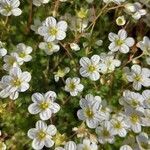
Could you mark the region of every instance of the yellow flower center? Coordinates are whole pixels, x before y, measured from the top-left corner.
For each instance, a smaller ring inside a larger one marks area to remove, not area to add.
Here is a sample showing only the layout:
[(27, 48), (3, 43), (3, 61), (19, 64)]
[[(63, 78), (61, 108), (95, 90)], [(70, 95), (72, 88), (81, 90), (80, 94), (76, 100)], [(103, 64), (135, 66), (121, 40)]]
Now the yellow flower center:
[(5, 5), (4, 8), (7, 12), (10, 12), (12, 9), (13, 8), (9, 5)]
[(137, 75), (135, 78), (136, 81), (141, 81), (142, 78), (141, 75)]
[(97, 68), (93, 65), (89, 65), (88, 68), (88, 72), (93, 73), (96, 69)]
[(44, 131), (40, 131), (38, 134), (38, 138), (41, 140), (42, 140), (46, 137), (46, 133)]
[(27, 55), (23, 52), (22, 52), (18, 55), (22, 58), (23, 58)]
[(57, 28), (53, 27), (49, 29), (49, 34), (55, 36), (56, 35), (58, 31)]
[(21, 83), (20, 79), (17, 78), (12, 81), (13, 86), (17, 86), (17, 87), (21, 85)]
[(44, 103), (43, 101), (40, 105), (40, 108), (43, 110), (47, 109), (49, 107), (49, 103), (48, 103), (44, 101)]
[(109, 131), (106, 129), (105, 128), (102, 132), (102, 135), (105, 137), (109, 137), (110, 135)]
[(49, 49), (50, 50), (51, 50), (53, 46), (52, 43), (48, 43), (47, 45)]
[(123, 40), (119, 39), (116, 40), (116, 45), (120, 46), (125, 42)]
[(139, 119), (139, 118), (136, 114), (132, 114), (130, 117), (130, 121), (134, 124), (138, 123)]
[(89, 108), (86, 108), (85, 110), (85, 114), (88, 118), (92, 118), (94, 115), (93, 111)]
[(12, 57), (13, 58), (9, 58), (8, 62), (11, 66), (12, 65), (15, 63), (15, 59)]
[(135, 107), (139, 105), (137, 104), (139, 104), (137, 100), (132, 100), (131, 103), (132, 106)]
[(76, 86), (72, 81), (69, 85), (69, 89), (72, 91), (74, 91), (76, 87)]
[(123, 128), (122, 127), (121, 123), (119, 121), (114, 124), (114, 128), (119, 129)]

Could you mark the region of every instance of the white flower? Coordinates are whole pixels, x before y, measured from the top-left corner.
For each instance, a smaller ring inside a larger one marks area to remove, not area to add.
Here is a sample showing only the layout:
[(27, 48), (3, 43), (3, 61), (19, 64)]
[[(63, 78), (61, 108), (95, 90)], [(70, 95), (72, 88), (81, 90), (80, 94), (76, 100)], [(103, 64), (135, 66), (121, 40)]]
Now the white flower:
[(136, 20), (138, 20), (143, 16), (147, 14), (145, 13), (147, 13), (145, 9), (142, 9), (142, 5), (138, 2), (134, 2), (136, 3), (127, 3), (125, 6), (126, 11), (129, 13), (131, 13), (132, 17)]
[(88, 57), (82, 57), (80, 60), (80, 66), (81, 64), (80, 72), (81, 76), (85, 77), (89, 77), (91, 80), (95, 81), (99, 79), (100, 77), (100, 72), (99, 74), (100, 70), (100, 56), (96, 55), (93, 55), (90, 60)]
[(133, 87), (135, 90), (139, 90), (143, 87), (141, 86), (148, 87), (150, 86), (150, 69), (146, 68), (141, 68), (141, 66), (137, 65), (133, 65), (131, 68), (131, 72), (127, 72), (125, 73), (126, 77), (129, 82), (133, 82)]
[(7, 53), (7, 51), (4, 47), (5, 44), (4, 43), (0, 41), (0, 57), (2, 57), (6, 55)]
[(120, 51), (122, 53), (127, 53), (129, 52), (129, 48), (133, 46), (135, 42), (133, 38), (131, 37), (127, 37), (127, 33), (124, 29), (120, 29), (122, 30), (119, 30), (118, 35), (114, 33), (110, 32), (108, 37), (111, 42), (113, 42), (109, 45), (109, 49), (113, 52)]
[(16, 67), (15, 67), (10, 70), (9, 75), (7, 75), (3, 76), (0, 82), (0, 86), (2, 89), (0, 92), (0, 96), (1, 98), (5, 98), (9, 96), (9, 97), (11, 97), (9, 98), (14, 100), (18, 98), (19, 94), (19, 92), (24, 92), (29, 89), (29, 85), (28, 83), (31, 79), (31, 75), (30, 73), (26, 71), (27, 72), (22, 72), (20, 68)]
[(102, 116), (102, 115), (99, 110), (100, 110), (102, 106), (101, 105), (101, 98), (99, 96), (95, 96), (95, 98), (93, 95), (89, 94), (84, 97), (86, 98), (82, 98), (80, 101), (80, 107), (83, 109), (78, 110), (77, 115), (80, 120), (86, 121), (87, 126), (90, 128), (96, 128), (98, 126), (99, 122), (105, 119), (104, 117), (106, 116)]
[(23, 64), (23, 60), (19, 57), (18, 58), (18, 54), (16, 53), (12, 53), (9, 55), (5, 55), (3, 61), (4, 59), (5, 64), (3, 65), (3, 69), (7, 71), (8, 71), (14, 67), (18, 67), (22, 65)]
[(41, 36), (44, 36), (44, 40), (47, 42), (51, 42), (55, 40), (62, 40), (66, 37), (67, 23), (66, 21), (60, 21), (57, 23), (55, 18), (53, 17), (47, 17), (45, 21), (41, 27), (39, 27), (38, 32)]
[(77, 150), (76, 147), (77, 147), (75, 142), (71, 141), (70, 141), (66, 143), (65, 144), (64, 148), (60, 147), (55, 148), (55, 150)]
[(75, 43), (71, 43), (70, 46), (71, 49), (75, 51), (79, 51), (80, 49), (79, 45)]
[(150, 109), (150, 90), (144, 90), (142, 93), (143, 99), (144, 97), (144, 102), (143, 103), (145, 108), (146, 108)]
[(29, 55), (32, 51), (32, 47), (28, 46), (23, 43), (19, 43), (17, 46), (17, 48), (16, 52), (20, 58), (21, 58), (23, 62), (29, 62), (32, 58), (33, 57)]
[(38, 7), (42, 5), (43, 4), (45, 4), (49, 2), (51, 0), (33, 0), (33, 4)]
[(136, 2), (135, 4), (134, 2), (135, 11), (132, 16), (135, 20), (139, 20), (142, 16), (146, 15), (146, 13), (147, 13), (145, 9), (142, 9), (142, 5), (138, 2)]
[(100, 72), (104, 74), (113, 72), (115, 69), (115, 67), (119, 67), (121, 64), (120, 60), (116, 59), (114, 59), (114, 55), (113, 54), (109, 54), (101, 53), (100, 58)]
[(134, 150), (128, 145), (124, 145), (122, 146), (121, 146), (119, 150)]
[(38, 114), (39, 112), (40, 119), (44, 120), (48, 120), (50, 117), (51, 119), (51, 117), (53, 113), (57, 113), (60, 109), (60, 106), (56, 103), (55, 102), (56, 97), (56, 93), (52, 91), (49, 91), (43, 95), (40, 93), (34, 93), (32, 96), (32, 100), (33, 102), (30, 106), (29, 104), (28, 111), (32, 114)]
[(140, 107), (143, 107), (144, 98), (143, 97), (141, 94), (127, 90), (126, 89), (123, 93), (123, 96), (120, 100), (120, 104), (126, 106), (131, 107), (135, 109), (140, 111), (142, 108)]
[(21, 9), (18, 8), (20, 4), (20, 1), (18, 0), (1, 0), (0, 3), (0, 13), (5, 16), (9, 16), (12, 15), (17, 16), (21, 15), (22, 12)]
[(107, 142), (112, 144), (114, 141), (114, 136), (112, 131), (112, 127), (109, 121), (107, 121), (102, 123), (101, 122), (101, 126), (98, 126), (96, 129), (96, 133), (98, 137), (98, 141), (102, 144), (108, 143)]
[(73, 96), (77, 96), (78, 92), (82, 92), (84, 87), (81, 83), (80, 85), (80, 78), (76, 77), (72, 78), (67, 78), (66, 81), (65, 91), (70, 92), (70, 95)]
[(39, 48), (44, 50), (47, 55), (52, 55), (54, 53), (59, 51), (60, 50), (60, 46), (55, 42), (42, 42), (39, 44)]
[(128, 128), (128, 126), (124, 120), (124, 117), (120, 115), (115, 117), (111, 120), (112, 127), (112, 131), (114, 135), (119, 135), (121, 137), (125, 137), (127, 133), (127, 131), (126, 131)]
[(70, 68), (68, 67), (63, 68), (65, 69), (61, 69), (59, 68), (57, 72), (54, 72), (55, 75), (54, 76), (55, 81), (58, 82), (60, 80), (58, 79), (64, 77), (68, 72), (69, 74)]
[(143, 52), (144, 54), (150, 56), (150, 39), (146, 36), (144, 36), (143, 39), (143, 41), (138, 42), (136, 46), (140, 48)]
[(96, 143), (92, 143), (89, 139), (83, 139), (83, 144), (78, 144), (77, 146), (77, 150), (98, 150), (98, 147)]
[(138, 142), (139, 148), (141, 150), (146, 150), (150, 149), (150, 141), (149, 137), (147, 133), (141, 132), (140, 134), (136, 136), (137, 144)]
[(121, 26), (125, 25), (126, 21), (124, 16), (119, 16), (116, 20), (116, 24), (119, 26)]
[(46, 126), (48, 125), (44, 122), (40, 120), (36, 122), (36, 128), (33, 128), (28, 131), (28, 137), (32, 139), (33, 139), (32, 145), (33, 149), (38, 150), (40, 150), (45, 146), (49, 148), (53, 146), (54, 144), (54, 140), (53, 142), (52, 137), (56, 134), (57, 130), (55, 126), (54, 125), (50, 125)]
[(125, 109), (125, 116), (126, 114), (125, 118), (126, 117), (125, 121), (126, 119), (126, 124), (128, 124), (130, 128), (133, 132), (137, 133), (141, 132), (141, 128), (142, 120), (141, 119), (143, 115), (142, 113), (131, 108), (127, 107)]
[(31, 31), (32, 29), (37, 35), (38, 33), (38, 29), (42, 24), (42, 22), (37, 18), (38, 19), (34, 19), (34, 23), (35, 24), (31, 25), (30, 29), (31, 27)]

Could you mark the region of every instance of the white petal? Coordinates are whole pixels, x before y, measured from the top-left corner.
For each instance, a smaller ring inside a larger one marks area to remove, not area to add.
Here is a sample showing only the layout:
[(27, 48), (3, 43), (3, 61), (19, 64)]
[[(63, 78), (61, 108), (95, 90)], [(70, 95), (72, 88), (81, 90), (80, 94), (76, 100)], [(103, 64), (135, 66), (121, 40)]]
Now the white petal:
[(57, 130), (55, 126), (53, 125), (49, 125), (47, 128), (46, 132), (50, 135), (53, 136), (57, 133)]
[(66, 21), (59, 21), (57, 25), (58, 29), (65, 31), (67, 30), (67, 26), (68, 26)]
[(91, 63), (89, 58), (87, 57), (82, 57), (79, 62), (82, 67), (86, 67), (87, 66)]
[(138, 91), (140, 90), (142, 86), (140, 82), (133, 82), (133, 88)]
[(56, 25), (56, 19), (53, 17), (48, 17), (45, 22), (46, 24), (46, 26), (55, 27)]
[(34, 139), (32, 143), (32, 147), (36, 150), (41, 150), (44, 146), (44, 141), (41, 141), (36, 138), (37, 139)]
[(129, 46), (130, 47), (132, 47), (134, 45), (135, 41), (133, 38), (129, 37), (125, 40), (125, 44)]
[(40, 120), (36, 122), (36, 129), (41, 130), (46, 130), (47, 128), (47, 124), (44, 122)]
[(57, 103), (53, 103), (51, 109), (53, 113), (57, 113), (60, 109), (60, 107)]
[(82, 109), (81, 109), (77, 111), (77, 115), (80, 120), (85, 120), (86, 118)]
[(141, 66), (137, 65), (133, 65), (131, 68), (131, 71), (132, 69), (135, 73), (140, 74), (141, 74)]
[(40, 112), (40, 115), (39, 113), (41, 120), (47, 120), (51, 117), (52, 113), (50, 109), (46, 109), (45, 111)]
[(66, 33), (64, 31), (60, 30), (59, 30), (56, 36), (57, 41), (58, 40), (62, 40), (66, 37)]
[(50, 138), (46, 138), (44, 142), (45, 146), (49, 148), (53, 146), (54, 144), (54, 140), (53, 142)]
[(110, 32), (112, 33), (109, 33), (108, 37), (111, 42), (115, 41), (118, 37), (118, 35), (114, 33)]
[(29, 89), (29, 84), (25, 82), (24, 81), (21, 85), (21, 87), (17, 90), (20, 92), (24, 92)]
[(40, 93), (34, 93), (32, 96), (32, 101), (37, 103), (41, 103), (41, 100), (42, 102), (44, 98), (42, 94)]
[(21, 76), (21, 80), (24, 81), (29, 82), (31, 79), (31, 74), (28, 72), (23, 72)]
[(86, 77), (90, 76), (89, 75), (89, 74), (86, 69), (82, 67), (82, 69), (81, 67), (79, 71), (81, 75), (81, 76)]
[(76, 146), (75, 142), (71, 141), (70, 141), (66, 143), (64, 148), (66, 149), (64, 150), (76, 150)]
[(55, 92), (53, 91), (49, 91), (45, 93), (45, 99), (51, 99), (49, 100), (54, 99), (57, 97), (57, 96)]
[(38, 114), (40, 111), (39, 106), (35, 103), (33, 103), (29, 105), (28, 110), (31, 114)]
[(29, 132), (27, 133), (28, 137), (32, 139), (36, 138), (36, 137), (38, 130), (34, 128), (31, 129), (27, 131)]
[(128, 53), (129, 51), (129, 47), (127, 45), (123, 44), (122, 46), (121, 44), (120, 51), (120, 52), (124, 53)]
[(120, 150), (134, 150), (128, 145), (124, 145), (120, 147)]
[(119, 30), (118, 35), (122, 41), (123, 40), (126, 39), (127, 35), (127, 33), (124, 29), (120, 29), (122, 30)]
[(92, 119), (88, 120), (86, 120), (86, 123), (89, 128), (93, 128), (92, 129), (97, 127), (98, 126), (98, 122), (96, 120)]
[(21, 15), (22, 11), (21, 9), (17, 8), (16, 8), (12, 10), (12, 14), (15, 16), (17, 16)]
[(97, 81), (100, 77), (100, 74), (97, 72), (93, 72), (95, 73), (90, 74), (89, 78), (93, 81)]

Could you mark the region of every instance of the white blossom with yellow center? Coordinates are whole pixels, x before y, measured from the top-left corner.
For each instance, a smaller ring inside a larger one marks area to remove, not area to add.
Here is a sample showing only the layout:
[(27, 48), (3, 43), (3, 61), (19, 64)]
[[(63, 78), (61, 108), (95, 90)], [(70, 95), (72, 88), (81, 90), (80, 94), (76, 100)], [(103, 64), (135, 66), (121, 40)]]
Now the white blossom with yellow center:
[(29, 83), (28, 83), (31, 79), (31, 74), (28, 72), (22, 72), (20, 68), (16, 67), (15, 67), (10, 70), (9, 75), (3, 76), (0, 82), (0, 86), (2, 89), (0, 92), (0, 96), (1, 98), (5, 98), (9, 96), (9, 97), (11, 97), (9, 98), (14, 100), (18, 98), (19, 94), (19, 92), (25, 92), (28, 88), (29, 90)]
[(44, 95), (40, 93), (35, 93), (32, 95), (32, 99), (33, 103), (29, 105), (28, 110), (31, 114), (38, 114), (39, 112), (39, 115), (42, 120), (48, 120), (50, 117), (51, 119), (51, 117), (53, 113), (57, 113), (60, 109), (60, 106), (56, 103), (55, 102), (56, 97), (57, 97), (55, 92), (51, 91), (49, 91), (44, 94)]
[(150, 87), (150, 69), (146, 68), (140, 68), (142, 67), (138, 65), (134, 65), (131, 67), (131, 71), (130, 72), (129, 68), (125, 68), (125, 73), (126, 77), (129, 82), (133, 82), (133, 88), (138, 91), (142, 88), (142, 86), (146, 87)]
[(80, 83), (80, 78), (76, 77), (72, 78), (67, 78), (66, 80), (65, 91), (70, 92), (70, 95), (73, 96), (77, 96), (78, 93), (83, 91), (84, 86), (81, 84)]
[(121, 51), (119, 52), (123, 53), (128, 53), (130, 49), (129, 48), (133, 46), (135, 42), (133, 38), (131, 37), (127, 37), (127, 32), (123, 29), (122, 29), (118, 31), (118, 34), (113, 33), (111, 32), (108, 37), (111, 42), (111, 43), (108, 48), (113, 52)]
[(99, 79), (100, 77), (100, 72), (99, 74), (100, 70), (100, 56), (96, 55), (93, 55), (90, 60), (88, 57), (82, 57), (80, 60), (80, 66), (81, 64), (80, 72), (81, 76), (85, 77), (89, 77), (91, 80), (95, 81)]
[(1, 0), (0, 3), (0, 13), (5, 16), (9, 16), (12, 15), (17, 16), (21, 15), (22, 12), (21, 9), (18, 8), (20, 4), (20, 1), (18, 0)]
[(99, 96), (95, 96), (95, 98), (93, 95), (89, 94), (84, 97), (86, 98), (82, 98), (80, 101), (80, 107), (83, 109), (78, 110), (77, 115), (80, 120), (86, 121), (87, 126), (90, 128), (96, 128), (98, 126), (99, 122), (105, 119), (105, 118), (101, 112), (100, 114), (100, 111), (98, 110), (100, 110), (102, 106), (101, 105), (101, 98)]
[(36, 122), (36, 127), (29, 130), (28, 133), (28, 137), (31, 139), (33, 139), (32, 145), (33, 149), (37, 150), (41, 150), (45, 145), (48, 148), (52, 147), (54, 144), (54, 140), (53, 142), (52, 137), (56, 134), (57, 130), (55, 126), (54, 125), (50, 125), (46, 126), (48, 125), (44, 122), (40, 120)]
[(42, 36), (43, 36), (45, 41), (47, 42), (51, 42), (57, 40), (59, 41), (64, 39), (66, 37), (67, 23), (66, 21), (60, 21), (57, 23), (56, 19), (53, 17), (48, 17), (44, 22), (40, 28), (39, 26), (38, 33)]

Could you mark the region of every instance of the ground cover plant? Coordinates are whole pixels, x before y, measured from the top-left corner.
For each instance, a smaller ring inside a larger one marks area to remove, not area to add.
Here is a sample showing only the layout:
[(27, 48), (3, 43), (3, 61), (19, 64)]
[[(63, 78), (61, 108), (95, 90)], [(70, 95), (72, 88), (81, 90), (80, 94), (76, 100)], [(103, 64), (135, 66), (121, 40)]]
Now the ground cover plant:
[(47, 150), (133, 150), (150, 150), (150, 88), (150, 12), (150, 0), (0, 0), (0, 150)]

